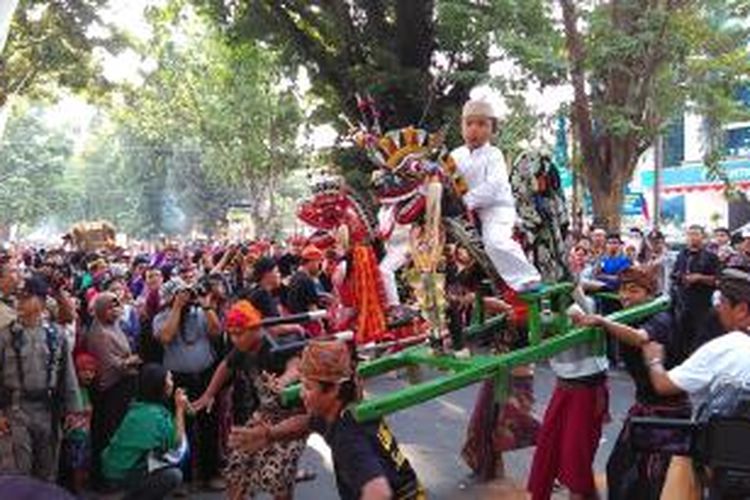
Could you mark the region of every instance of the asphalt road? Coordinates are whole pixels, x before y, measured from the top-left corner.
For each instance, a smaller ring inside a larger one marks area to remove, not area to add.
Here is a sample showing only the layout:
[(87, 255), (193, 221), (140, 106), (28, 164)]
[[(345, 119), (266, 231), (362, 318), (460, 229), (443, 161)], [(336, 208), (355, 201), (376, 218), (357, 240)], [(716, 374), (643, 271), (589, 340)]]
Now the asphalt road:
[[(504, 455), (507, 480), (481, 485), (473, 483), (469, 478), (469, 470), (461, 460), (459, 455), (478, 386), (474, 385), (390, 416), (388, 420), (405, 453), (415, 468), (431, 499), (445, 500), (482, 499), (516, 499), (527, 498), (522, 491), (530, 466), (533, 448), (508, 453)], [(297, 485), (295, 500), (333, 500), (338, 498), (331, 466), (330, 455), (322, 439), (313, 435), (301, 463), (317, 472), (317, 480)], [(633, 386), (625, 372), (612, 371), (610, 375), (610, 410), (612, 422), (606, 425), (595, 463), (595, 469), (601, 481), (606, 462), (626, 412), (633, 400)], [(536, 413), (541, 418), (553, 387), (554, 378), (547, 366), (538, 366), (535, 378)], [(386, 393), (406, 386), (407, 382), (392, 373), (369, 381), (366, 389), (373, 394)], [(208, 500), (223, 498), (218, 494), (197, 494), (190, 497)]]

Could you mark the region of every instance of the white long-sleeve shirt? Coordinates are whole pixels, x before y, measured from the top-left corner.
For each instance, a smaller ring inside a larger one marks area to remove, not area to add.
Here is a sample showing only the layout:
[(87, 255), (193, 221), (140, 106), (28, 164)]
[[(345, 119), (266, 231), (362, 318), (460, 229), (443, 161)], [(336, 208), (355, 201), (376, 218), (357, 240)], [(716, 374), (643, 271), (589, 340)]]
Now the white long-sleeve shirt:
[(469, 209), (480, 209), (494, 207), (504, 207), (515, 208), (515, 203), (508, 177), (507, 167), (501, 150), (488, 143), (472, 151), (466, 146), (462, 146), (454, 150), (451, 154), (457, 164), (459, 172), (466, 180), (469, 190), (464, 196), (464, 201)]

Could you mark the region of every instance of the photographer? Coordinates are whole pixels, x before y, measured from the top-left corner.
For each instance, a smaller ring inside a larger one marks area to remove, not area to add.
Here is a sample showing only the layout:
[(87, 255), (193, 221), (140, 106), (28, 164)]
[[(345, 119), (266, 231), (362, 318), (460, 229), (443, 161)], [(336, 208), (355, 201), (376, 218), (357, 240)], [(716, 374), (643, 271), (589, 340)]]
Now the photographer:
[[(164, 285), (161, 292), (163, 309), (153, 320), (153, 335), (164, 347), (164, 367), (173, 373), (175, 384), (186, 389), (189, 399), (196, 399), (204, 392), (211, 378), (216, 358), (210, 341), (221, 334), (220, 321), (216, 312), (211, 305), (209, 295), (199, 296), (196, 290), (190, 287), (180, 278), (173, 278)], [(218, 424), (215, 414), (202, 413), (194, 420), (188, 421), (188, 434), (197, 456), (196, 462), (200, 465), (200, 479), (213, 489), (222, 488), (217, 477), (218, 467)]]
[[(750, 274), (738, 269), (730, 268), (723, 271), (719, 280), (719, 299), (715, 306), (720, 321), (726, 333), (704, 344), (682, 363), (668, 371), (664, 367), (664, 347), (658, 343), (652, 342), (643, 347), (643, 357), (649, 369), (650, 380), (656, 392), (663, 395), (688, 394), (694, 399), (702, 400), (713, 392), (717, 392), (723, 384), (743, 385), (750, 384), (750, 334)], [(672, 496), (666, 498), (687, 498), (687, 493), (700, 488), (695, 478), (692, 460), (687, 457), (673, 457), (664, 487), (665, 496), (668, 491)]]
[(668, 371), (664, 367), (665, 353), (663, 345), (652, 341), (643, 348), (643, 356), (649, 368), (650, 379), (656, 392), (663, 395), (687, 393), (693, 397), (700, 397), (717, 388), (723, 382), (750, 383), (750, 336), (747, 332), (750, 328), (750, 274), (735, 268), (728, 268), (721, 274), (719, 284), (720, 295), (716, 308), (720, 322), (727, 333), (703, 345), (682, 363)]

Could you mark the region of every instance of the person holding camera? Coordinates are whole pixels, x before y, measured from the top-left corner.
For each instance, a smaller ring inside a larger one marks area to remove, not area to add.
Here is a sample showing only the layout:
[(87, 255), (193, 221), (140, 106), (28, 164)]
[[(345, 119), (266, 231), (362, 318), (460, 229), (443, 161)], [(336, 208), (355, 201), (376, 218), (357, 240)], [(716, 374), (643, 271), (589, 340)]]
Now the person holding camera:
[[(722, 386), (729, 385), (744, 387), (750, 385), (750, 303), (750, 273), (736, 268), (728, 268), (721, 273), (718, 284), (719, 296), (714, 306), (720, 322), (726, 333), (702, 345), (683, 362), (669, 370), (665, 369), (665, 347), (656, 341), (646, 344), (643, 349), (643, 358), (649, 370), (649, 376), (654, 390), (660, 395), (671, 395), (688, 394), (694, 401), (694, 408), (700, 408), (699, 403), (721, 390)], [(691, 459), (686, 457), (673, 457), (663, 491), (677, 494), (667, 498), (688, 498), (689, 490), (698, 490)]]
[[(153, 319), (153, 335), (164, 347), (163, 366), (173, 374), (175, 384), (185, 389), (190, 400), (197, 399), (206, 389), (211, 379), (216, 359), (211, 340), (219, 336), (222, 330), (219, 318), (211, 303), (209, 294), (200, 296), (195, 288), (189, 286), (178, 277), (166, 282), (161, 291), (162, 311)], [(218, 477), (218, 423), (215, 413), (201, 413), (193, 420), (189, 420), (187, 430), (194, 454), (195, 463), (199, 464), (199, 479), (212, 489), (222, 489), (223, 485)], [(190, 471), (187, 471), (187, 479), (190, 480)]]
[(682, 363), (668, 371), (664, 368), (665, 358), (665, 350), (663, 345), (656, 342), (649, 343), (643, 349), (643, 356), (649, 368), (650, 379), (656, 392), (663, 395), (687, 393), (695, 399), (701, 400), (706, 395), (724, 383), (750, 384), (750, 304), (750, 273), (736, 268), (728, 268), (723, 271), (719, 280), (719, 296), (715, 307), (720, 321), (726, 333), (702, 345)]
[[(62, 425), (66, 413), (79, 410), (79, 390), (72, 355), (72, 347), (58, 325), (47, 321), (45, 317), (46, 299), (50, 292), (48, 282), (40, 275), (33, 275), (24, 279), (15, 293), (17, 318), (6, 324), (0, 325), (0, 359), (4, 360), (0, 366), (0, 470), (34, 476), (45, 481), (55, 481), (57, 473), (58, 455)], [(54, 294), (59, 303), (66, 299), (59, 291)]]

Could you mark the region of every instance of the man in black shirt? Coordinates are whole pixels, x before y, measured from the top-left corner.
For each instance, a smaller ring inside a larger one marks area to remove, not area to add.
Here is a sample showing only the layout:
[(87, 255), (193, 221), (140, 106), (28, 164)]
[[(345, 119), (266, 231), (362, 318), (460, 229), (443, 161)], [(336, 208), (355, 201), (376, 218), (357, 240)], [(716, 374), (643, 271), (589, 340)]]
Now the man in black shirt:
[[(274, 259), (266, 256), (256, 261), (253, 267), (252, 283), (238, 293), (238, 300), (248, 300), (262, 314), (263, 318), (270, 318), (282, 316), (280, 306), (279, 294), (282, 284), (279, 268)], [(288, 333), (302, 333), (303, 329), (299, 325), (291, 324), (289, 325), (279, 325), (266, 328), (270, 334), (277, 335)]]
[(355, 402), (358, 394), (349, 350), (345, 344), (335, 341), (312, 341), (303, 353), (300, 369), (303, 387), (302, 396), (308, 415), (293, 417), (273, 426), (259, 426), (235, 431), (232, 440), (247, 451), (263, 448), (274, 442), (297, 438), (310, 430), (321, 434), (331, 448), (338, 491), (342, 500), (373, 500), (378, 499), (419, 500), (427, 498), (410, 463), (402, 453), (392, 433), (383, 419), (365, 423), (357, 422), (348, 408), (349, 404)]
[(323, 255), (321, 251), (314, 246), (310, 245), (303, 250), (301, 264), (290, 280), (286, 297), (287, 299), (287, 307), (292, 314), (304, 313), (317, 308), (320, 302), (322, 292), (322, 288), (319, 284), (317, 278), (321, 270), (321, 266)]
[(689, 355), (695, 348), (696, 337), (701, 327), (705, 322), (712, 307), (711, 299), (716, 286), (716, 279), (720, 270), (719, 258), (704, 247), (705, 232), (701, 226), (693, 225), (687, 231), (687, 247), (678, 254), (671, 276), (672, 289), (671, 294), (680, 337), (678, 341), (678, 348), (683, 356)]
[(250, 301), (261, 313), (265, 317), (276, 317), (280, 316), (279, 305), (277, 293), (281, 285), (281, 277), (277, 263), (273, 258), (265, 256), (260, 258), (254, 263), (251, 278), (251, 283), (246, 287), (239, 291), (237, 295), (237, 299)]
[(289, 278), (295, 271), (301, 262), (300, 254), (302, 250), (303, 239), (302, 240), (296, 238), (291, 241), (291, 245), (286, 251), (280, 247), (274, 247), (274, 257), (276, 260), (283, 278)]

